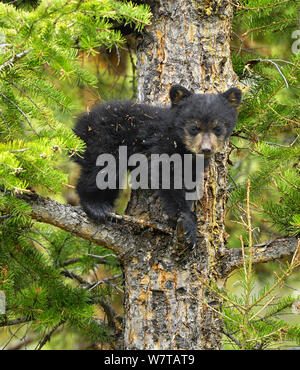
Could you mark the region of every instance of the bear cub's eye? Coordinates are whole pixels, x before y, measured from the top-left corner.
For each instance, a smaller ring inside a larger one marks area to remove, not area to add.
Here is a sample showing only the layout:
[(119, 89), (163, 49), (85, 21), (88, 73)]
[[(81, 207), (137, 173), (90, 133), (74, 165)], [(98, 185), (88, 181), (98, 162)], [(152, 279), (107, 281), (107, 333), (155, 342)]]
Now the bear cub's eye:
[(189, 126), (188, 129), (189, 133), (192, 135), (197, 135), (199, 131), (199, 130), (196, 124), (193, 124)]
[(220, 136), (222, 134), (222, 130), (221, 126), (217, 126), (214, 128), (214, 132), (216, 136)]

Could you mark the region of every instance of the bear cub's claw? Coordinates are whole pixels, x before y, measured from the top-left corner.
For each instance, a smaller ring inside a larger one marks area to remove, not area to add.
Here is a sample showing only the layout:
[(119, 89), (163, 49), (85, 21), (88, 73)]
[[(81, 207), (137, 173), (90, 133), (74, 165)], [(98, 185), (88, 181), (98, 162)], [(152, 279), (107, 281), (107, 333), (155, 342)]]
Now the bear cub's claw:
[(95, 207), (89, 204), (83, 204), (82, 206), (86, 214), (92, 219), (96, 222), (100, 223), (104, 223), (105, 221), (110, 219), (110, 215), (112, 210), (112, 206), (108, 203), (102, 203), (101, 205), (97, 205), (97, 207)]
[(188, 246), (194, 248), (197, 244), (197, 223), (196, 216), (192, 213), (181, 213), (178, 219), (177, 223), (180, 224), (185, 237), (186, 237), (186, 242)]

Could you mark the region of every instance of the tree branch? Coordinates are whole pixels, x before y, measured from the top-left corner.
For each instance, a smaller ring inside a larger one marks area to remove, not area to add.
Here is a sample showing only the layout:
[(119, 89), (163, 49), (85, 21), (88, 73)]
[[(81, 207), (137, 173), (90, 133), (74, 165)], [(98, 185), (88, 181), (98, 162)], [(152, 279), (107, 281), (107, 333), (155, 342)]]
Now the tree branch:
[(18, 325), (24, 323), (26, 323), (32, 321), (32, 319), (29, 319), (25, 317), (21, 318), (19, 318), (8, 321), (5, 320), (0, 322), (0, 327), (5, 327), (9, 326)]
[[(92, 222), (80, 207), (76, 207), (59, 203), (51, 199), (42, 197), (34, 193), (24, 193), (17, 196), (30, 204), (32, 208), (31, 217), (35, 220), (53, 225), (85, 239), (108, 248), (115, 252), (118, 255), (125, 255), (126, 253), (135, 249), (140, 249), (145, 243), (149, 242), (147, 235), (143, 236), (142, 232), (145, 228), (152, 229), (159, 233), (170, 234), (170, 229), (164, 229), (162, 225), (155, 226), (155, 223), (149, 222), (136, 222), (136, 218), (127, 215), (124, 219), (120, 216), (117, 218), (122, 218), (118, 223), (112, 222), (107, 222), (104, 224), (97, 224)], [(294, 237), (278, 239), (264, 244), (254, 246), (253, 251), (253, 264), (263, 263), (273, 261), (285, 257), (291, 256), (295, 253), (300, 239)], [(243, 262), (242, 249), (228, 249), (223, 258), (222, 275), (225, 278), (234, 270), (242, 266)]]
[(20, 59), (28, 54), (30, 50), (26, 50), (21, 52), (20, 53), (15, 55), (15, 56), (3, 63), (0, 67), (0, 71), (10, 66), (16, 61), (19, 59)]
[(34, 193), (24, 193), (17, 196), (31, 205), (32, 210), (31, 217), (37, 221), (47, 223), (97, 244), (104, 246), (112, 250), (118, 255), (123, 255), (130, 250), (140, 247), (149, 240), (143, 236), (142, 231), (146, 228), (152, 228), (160, 232), (169, 234), (169, 232), (159, 228), (156, 228), (154, 224), (146, 222), (137, 223), (128, 216), (123, 219), (118, 215), (118, 222), (108, 221), (104, 224), (97, 224), (89, 219), (81, 207), (76, 207), (59, 203), (49, 198), (45, 198)]
[(61, 320), (50, 332), (46, 335), (45, 336), (38, 344), (36, 348), (37, 350), (41, 350), (44, 345), (49, 341), (50, 341), (51, 337), (58, 328), (66, 322), (66, 320)]
[[(253, 258), (252, 263), (255, 264), (268, 262), (291, 256), (295, 253), (300, 242), (300, 239), (293, 237), (286, 238), (278, 239), (259, 245), (253, 247)], [(224, 258), (224, 265), (223, 276), (226, 277), (229, 273), (243, 265), (243, 258), (241, 249), (228, 249), (226, 256)]]

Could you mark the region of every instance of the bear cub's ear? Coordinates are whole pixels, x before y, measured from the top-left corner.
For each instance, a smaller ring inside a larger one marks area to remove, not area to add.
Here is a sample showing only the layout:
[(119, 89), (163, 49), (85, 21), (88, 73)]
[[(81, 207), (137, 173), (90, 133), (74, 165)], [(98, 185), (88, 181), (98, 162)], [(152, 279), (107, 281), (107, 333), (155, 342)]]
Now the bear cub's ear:
[(173, 86), (172, 86), (169, 92), (170, 100), (171, 98), (172, 107), (176, 107), (180, 101), (192, 95), (194, 93), (179, 85), (175, 85)]
[(222, 96), (227, 100), (228, 100), (231, 105), (236, 109), (237, 109), (241, 102), (242, 97), (242, 93), (240, 89), (236, 88), (230, 88), (230, 89), (223, 93)]

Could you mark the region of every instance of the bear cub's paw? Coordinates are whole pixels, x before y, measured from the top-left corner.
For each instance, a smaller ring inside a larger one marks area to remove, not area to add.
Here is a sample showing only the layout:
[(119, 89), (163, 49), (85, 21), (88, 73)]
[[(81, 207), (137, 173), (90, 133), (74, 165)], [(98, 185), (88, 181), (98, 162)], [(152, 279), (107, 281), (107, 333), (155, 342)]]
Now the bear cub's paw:
[(186, 239), (186, 242), (188, 246), (194, 248), (197, 244), (197, 219), (195, 215), (193, 213), (189, 212), (189, 213), (185, 212), (181, 213), (177, 221), (178, 225), (180, 225), (184, 235)]
[(89, 203), (82, 204), (82, 207), (86, 214), (92, 219), (96, 222), (101, 223), (103, 223), (110, 218), (112, 210), (112, 206), (109, 203), (105, 202), (101, 204), (97, 204), (97, 206), (92, 205)]

